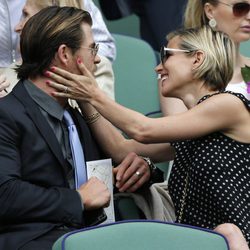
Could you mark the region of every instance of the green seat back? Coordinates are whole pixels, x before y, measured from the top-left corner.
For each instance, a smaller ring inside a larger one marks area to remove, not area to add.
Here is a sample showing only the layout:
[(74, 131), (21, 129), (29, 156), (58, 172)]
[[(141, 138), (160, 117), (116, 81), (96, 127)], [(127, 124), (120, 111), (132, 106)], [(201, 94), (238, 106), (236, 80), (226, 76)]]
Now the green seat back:
[(242, 54), (248, 57), (250, 57), (250, 40), (247, 41), (242, 43), (240, 47), (240, 50)]
[(154, 70), (156, 63), (156, 56), (153, 49), (151, 48), (149, 44), (140, 39), (124, 35), (114, 34), (117, 50), (117, 57), (113, 65), (115, 80), (115, 97), (117, 102), (127, 107), (145, 114), (160, 109), (157, 81), (157, 76)]
[[(109, 32), (114, 33), (122, 33), (122, 34), (131, 36), (139, 38), (140, 37), (139, 18), (134, 14), (131, 15), (120, 19), (114, 20), (107, 20), (104, 15), (102, 15)], [(98, 0), (92, 0), (99, 9), (102, 12), (100, 5)]]
[(125, 222), (117, 223), (93, 228), (93, 229), (90, 228), (85, 230), (67, 234), (58, 239), (52, 249), (55, 250), (130, 250), (207, 250), (228, 250), (228, 244), (223, 236), (210, 230), (202, 230), (197, 228), (184, 226), (179, 225), (153, 221), (127, 221)]
[[(139, 208), (131, 197), (117, 197), (115, 194), (114, 197), (114, 201), (116, 209), (115, 208), (117, 220), (121, 221), (128, 220), (134, 220), (144, 218), (146, 217), (141, 217), (142, 215)], [(118, 217), (117, 215), (118, 213)]]

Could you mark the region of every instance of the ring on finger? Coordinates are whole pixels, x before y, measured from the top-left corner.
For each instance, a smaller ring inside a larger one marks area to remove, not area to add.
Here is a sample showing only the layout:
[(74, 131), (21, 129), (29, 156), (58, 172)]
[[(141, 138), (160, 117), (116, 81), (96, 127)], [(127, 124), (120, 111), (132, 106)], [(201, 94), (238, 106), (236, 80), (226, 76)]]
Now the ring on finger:
[(138, 171), (136, 171), (135, 175), (139, 177), (141, 176), (141, 173)]

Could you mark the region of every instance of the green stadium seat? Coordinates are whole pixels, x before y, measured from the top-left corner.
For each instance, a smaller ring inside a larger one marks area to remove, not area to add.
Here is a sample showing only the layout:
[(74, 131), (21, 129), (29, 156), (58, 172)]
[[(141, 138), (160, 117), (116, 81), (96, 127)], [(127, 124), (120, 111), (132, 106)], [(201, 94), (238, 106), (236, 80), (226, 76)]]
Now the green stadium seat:
[(89, 228), (76, 231), (66, 234), (57, 240), (51, 250), (131, 250), (207, 250), (228, 250), (228, 244), (225, 238), (220, 234), (213, 232), (215, 231), (190, 226), (178, 224), (155, 221), (137, 220), (139, 221), (126, 221)]
[(241, 44), (240, 49), (241, 53), (246, 56), (249, 57), (250, 57), (250, 40), (247, 41)]

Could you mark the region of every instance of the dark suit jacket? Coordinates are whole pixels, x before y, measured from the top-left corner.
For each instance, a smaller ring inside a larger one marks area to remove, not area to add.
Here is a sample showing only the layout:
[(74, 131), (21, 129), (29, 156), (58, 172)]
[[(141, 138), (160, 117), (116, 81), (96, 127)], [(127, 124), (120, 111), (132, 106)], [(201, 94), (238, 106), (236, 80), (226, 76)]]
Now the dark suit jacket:
[[(62, 154), (61, 148), (50, 126), (40, 111), (38, 106), (29, 95), (23, 85), (21, 80), (13, 90), (13, 92), (4, 98), (0, 99), (0, 249), (16, 249), (27, 242), (59, 225), (65, 225), (73, 227), (79, 227), (84, 226), (82, 209), (80, 197), (76, 191), (69, 188), (66, 176), (67, 163)], [(86, 124), (77, 110), (71, 110), (71, 113), (79, 130), (85, 150), (85, 157), (87, 161), (100, 159), (100, 153), (97, 146), (94, 141)]]

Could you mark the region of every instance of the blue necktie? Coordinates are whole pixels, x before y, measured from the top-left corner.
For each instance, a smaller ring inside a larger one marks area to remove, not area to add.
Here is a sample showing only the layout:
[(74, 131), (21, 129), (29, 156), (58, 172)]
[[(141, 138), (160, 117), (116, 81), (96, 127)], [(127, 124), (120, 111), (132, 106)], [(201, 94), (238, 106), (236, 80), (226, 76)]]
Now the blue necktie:
[(69, 131), (69, 139), (72, 155), (74, 165), (75, 169), (75, 185), (77, 190), (81, 185), (87, 181), (86, 168), (85, 160), (81, 142), (80, 141), (76, 126), (75, 125), (73, 120), (70, 114), (66, 109), (63, 116)]

